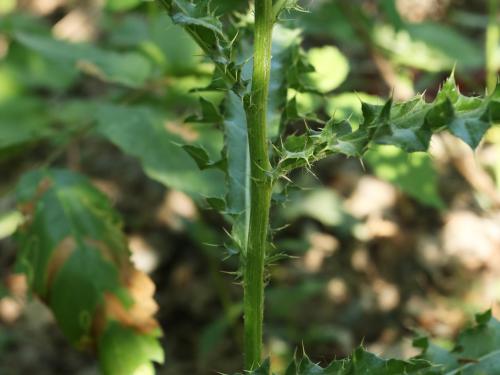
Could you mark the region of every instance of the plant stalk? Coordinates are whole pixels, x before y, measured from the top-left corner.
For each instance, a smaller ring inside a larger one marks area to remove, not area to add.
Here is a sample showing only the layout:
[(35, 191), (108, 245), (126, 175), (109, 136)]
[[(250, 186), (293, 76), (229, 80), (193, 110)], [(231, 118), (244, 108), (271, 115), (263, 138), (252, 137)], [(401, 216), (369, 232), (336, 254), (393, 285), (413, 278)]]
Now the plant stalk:
[(272, 185), (270, 174), (271, 167), (269, 159), (267, 136), (267, 110), (270, 75), (271, 59), (272, 31), (275, 18), (273, 8), (272, 0), (255, 0), (255, 22), (254, 41), (253, 74), (250, 101), (247, 105), (248, 137), (251, 168), (250, 188), (251, 202), (247, 251), (244, 255), (244, 323), (245, 369), (252, 370), (261, 364), (264, 300), (264, 269), (266, 252)]
[(498, 0), (489, 0), (488, 6), (489, 20), (486, 35), (486, 62), (487, 82), (488, 92), (491, 93), (495, 88), (497, 80), (496, 51), (497, 50), (500, 38), (500, 26), (498, 22)]

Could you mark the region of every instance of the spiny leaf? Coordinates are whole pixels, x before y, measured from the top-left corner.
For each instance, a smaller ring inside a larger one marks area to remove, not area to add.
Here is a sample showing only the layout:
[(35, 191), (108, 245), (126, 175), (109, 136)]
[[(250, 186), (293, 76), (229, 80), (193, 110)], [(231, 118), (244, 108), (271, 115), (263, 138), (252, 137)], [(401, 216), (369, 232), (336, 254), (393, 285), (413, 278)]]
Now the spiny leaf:
[(201, 115), (199, 116), (191, 116), (185, 120), (188, 122), (195, 122), (204, 123), (217, 124), (223, 121), (223, 117), (219, 110), (212, 102), (201, 97), (200, 99)]
[(251, 371), (246, 371), (244, 374), (240, 373), (234, 374), (237, 375), (271, 375), (270, 372), (270, 360), (268, 359), (266, 359), (258, 368)]
[(191, 156), (198, 166), (200, 170), (204, 170), (210, 168), (218, 168), (225, 172), (227, 167), (226, 166), (227, 162), (224, 158), (218, 161), (212, 161), (206, 150), (202, 146), (198, 146), (187, 144), (185, 144), (181, 147)]
[[(279, 159), (276, 169), (276, 175), (281, 176), (298, 167), (308, 166), (314, 162), (332, 154), (343, 154), (347, 156), (361, 157), (368, 149), (371, 144), (394, 145), (408, 152), (427, 151), (432, 134), (447, 130), (463, 140), (473, 148), (477, 146), (487, 129), (493, 124), (500, 121), (500, 88), (496, 89), (492, 94), (484, 98), (462, 96), (452, 76), (444, 85), (434, 101), (430, 103), (426, 102), (422, 96), (418, 96), (406, 102), (394, 103), (390, 99), (383, 105), (375, 105), (362, 103), (363, 121), (356, 130), (349, 120), (339, 121), (332, 119), (320, 131), (308, 130), (302, 137), (301, 145), (294, 141), (292, 150), (286, 140), (277, 151)], [(300, 156), (294, 153), (301, 151)]]
[[(18, 202), (26, 221), (18, 231), (18, 240), (21, 250), (17, 260), (18, 271), (26, 273), (30, 290), (44, 301), (50, 308), (63, 332), (74, 345), (81, 348), (96, 348), (102, 360), (101, 364), (105, 375), (133, 375), (143, 368), (152, 368), (151, 361), (163, 362), (163, 353), (157, 339), (162, 334), (154, 317), (157, 307), (153, 299), (154, 285), (148, 276), (133, 267), (125, 237), (122, 232), (120, 219), (104, 195), (98, 191), (82, 176), (63, 170), (39, 170), (24, 175), (18, 187)], [(110, 354), (122, 354), (126, 361), (111, 361)]]
[(159, 0), (163, 5), (169, 14), (174, 23), (178, 24), (186, 30), (201, 48), (203, 51), (216, 65), (222, 78), (226, 81), (228, 87), (241, 91), (242, 87), (239, 79), (240, 71), (240, 66), (235, 65), (232, 56), (232, 45), (234, 36), (231, 37), (227, 35), (219, 18), (210, 7), (210, 0), (203, 0), (194, 2), (186, 0)]
[[(426, 338), (419, 338), (414, 341), (414, 345), (422, 350), (422, 354), (408, 360), (394, 359), (384, 359), (359, 347), (347, 358), (333, 361), (324, 367), (314, 362), (305, 354), (293, 359), (283, 375), (496, 375), (500, 373), (500, 322), (491, 316), (491, 310), (476, 317), (477, 323), (474, 327), (466, 329), (459, 335), (455, 348), (451, 351), (439, 347), (433, 344)], [(270, 367), (266, 361), (260, 368), (248, 374), (270, 375)]]
[(307, 356), (293, 362), (286, 371), (285, 375), (358, 375), (362, 374), (371, 375), (400, 375), (404, 374), (413, 375), (429, 375), (440, 374), (437, 370), (432, 369), (432, 365), (427, 361), (419, 359), (413, 359), (408, 361), (392, 359), (386, 360), (366, 351), (362, 348), (358, 348), (348, 359), (333, 361), (331, 364), (324, 368), (319, 365), (312, 362)]
[(455, 347), (451, 352), (432, 344), (428, 339), (422, 338), (415, 341), (414, 345), (423, 349), (423, 353), (418, 357), (431, 361), (440, 367), (445, 375), (476, 375), (480, 374), (493, 375), (500, 373), (500, 322), (491, 316), (491, 310), (476, 316), (476, 325), (462, 331), (458, 337)]

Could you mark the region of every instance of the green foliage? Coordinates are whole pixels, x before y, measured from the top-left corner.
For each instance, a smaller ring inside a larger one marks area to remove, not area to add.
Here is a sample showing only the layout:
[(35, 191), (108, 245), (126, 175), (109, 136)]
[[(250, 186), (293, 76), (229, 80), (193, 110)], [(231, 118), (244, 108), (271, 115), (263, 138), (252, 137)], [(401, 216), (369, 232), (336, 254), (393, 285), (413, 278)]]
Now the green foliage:
[(99, 341), (99, 359), (103, 373), (107, 375), (123, 375), (127, 374), (140, 375), (155, 375), (155, 370), (152, 361), (162, 363), (164, 359), (163, 351), (156, 338), (157, 335), (141, 335), (132, 329), (120, 325), (115, 322), (111, 322)]
[(50, 37), (20, 32), (16, 34), (16, 38), (20, 43), (52, 60), (65, 63), (70, 64), (84, 72), (102, 80), (125, 85), (131, 87), (140, 87), (145, 83), (152, 73), (152, 68), (150, 62), (140, 54), (132, 52), (126, 53), (120, 53), (109, 51), (105, 51), (88, 44), (76, 44), (57, 40)]
[(391, 59), (397, 63), (403, 65), (434, 72), (444, 71), (452, 69), (458, 60), (460, 69), (481, 67), (483, 62), (482, 54), (472, 41), (453, 30), (442, 25), (433, 23), (407, 24), (404, 29), (396, 30), (389, 25), (375, 27), (374, 41), (382, 48), (387, 51)]
[[(437, 174), (430, 156), (424, 152), (408, 153), (394, 146), (374, 145), (364, 155), (363, 160), (369, 165), (376, 176), (393, 184), (404, 192), (422, 203), (439, 209), (444, 207), (444, 203), (439, 195), (437, 184)], [(362, 101), (372, 104), (378, 104), (382, 102), (379, 98), (360, 93), (356, 94), (346, 93), (332, 97), (328, 101), (328, 112), (332, 114), (335, 120), (340, 120), (350, 117), (353, 128), (363, 121), (362, 110)]]
[(370, 150), (365, 154), (364, 158), (371, 167), (376, 176), (387, 181), (392, 183), (403, 191), (424, 204), (440, 209), (444, 208), (444, 203), (437, 190), (437, 174), (433, 166), (432, 160), (428, 154), (422, 152), (409, 154), (393, 146), (376, 146)]
[(422, 349), (423, 351), (419, 358), (425, 359), (440, 366), (442, 373), (447, 375), (458, 374), (464, 375), (495, 374), (500, 371), (500, 322), (491, 316), (491, 311), (476, 315), (476, 325), (461, 332), (457, 339), (454, 350), (448, 351), (433, 344), (426, 338), (422, 338), (415, 340), (414, 345)]
[[(462, 96), (452, 75), (431, 103), (422, 95), (401, 103), (373, 101), (362, 93), (359, 111), (353, 94), (326, 96), (345, 82), (350, 70), (346, 57), (335, 46), (302, 49), (302, 34), (293, 21), (274, 29), (270, 62), (254, 61), (254, 19), (247, 3), (224, 0), (159, 0), (172, 18), (125, 15), (106, 19), (109, 34), (99, 46), (66, 42), (52, 38), (48, 26), (25, 17), (11, 16), (0, 19), (0, 29), (15, 41), (0, 71), (0, 159), (44, 139), (55, 145), (83, 123), (92, 126), (95, 132), (138, 160), (148, 176), (168, 187), (186, 192), (199, 202), (204, 199), (232, 223), (231, 237), (246, 262), (250, 213), (269, 206), (269, 200), (252, 205), (251, 170), (264, 164), (265, 199), (271, 195), (271, 184), (291, 201), (281, 215), (288, 221), (306, 215), (329, 227), (350, 226), (354, 220), (342, 211), (342, 204), (334, 193), (325, 189), (287, 195), (290, 172), (298, 168), (311, 168), (314, 163), (333, 154), (366, 159), (376, 175), (393, 183), (423, 203), (442, 209), (430, 158), (421, 152), (408, 157), (407, 153), (427, 151), (432, 135), (446, 130), (475, 149), (491, 125), (500, 121), (500, 87), (485, 98)], [(131, 265), (119, 217), (105, 197), (83, 177), (63, 170), (40, 170), (26, 174), (18, 186), (18, 200), (26, 222), (18, 230), (19, 247), (18, 268), (28, 276), (30, 290), (49, 305), (64, 333), (77, 347), (96, 347), (103, 372), (107, 375), (154, 374), (153, 362), (163, 362), (157, 323), (149, 316), (147, 321), (138, 320), (133, 310), (152, 296), (135, 296), (132, 287), (134, 280), (150, 285)], [(475, 45), (455, 31), (435, 24), (406, 24), (397, 13), (394, 1), (381, 1), (380, 6), (388, 22), (381, 26), (367, 18), (363, 8), (323, 2), (318, 13), (305, 18), (311, 34), (333, 33), (354, 48), (373, 47), (397, 64), (435, 72), (450, 69), (457, 59), (461, 67), (476, 68), (483, 62)], [(423, 338), (416, 341), (423, 354), (410, 360), (386, 360), (359, 348), (351, 356), (322, 368), (305, 356), (292, 362), (285, 375), (358, 374), (499, 374), (500, 324), (487, 313), (477, 318), (477, 326), (462, 332), (453, 351), (442, 349)], [(199, 93), (200, 114), (180, 123), (174, 116), (185, 112), (184, 104), (166, 114), (159, 109), (168, 101), (155, 90), (167, 81), (168, 91), (192, 89), (200, 83), (175, 86), (184, 78), (206, 80), (207, 86), (191, 90)], [(249, 124), (256, 107), (252, 72), (257, 64), (270, 68), (269, 89), (267, 108), (260, 108), (268, 120)], [(105, 89), (95, 102), (84, 98), (75, 103), (66, 101), (64, 93), (80, 81), (79, 71), (98, 79)], [(250, 126), (268, 126), (262, 149), (270, 150), (272, 170), (267, 169), (267, 160), (251, 160), (248, 135)], [(239, 311), (215, 324), (203, 337), (199, 351), (204, 353), (237, 318)], [(285, 17), (286, 11), (299, 8), (295, 0), (277, 0), (271, 3), (273, 21)], [(10, 235), (21, 221), (18, 212), (0, 218), (0, 237)], [(107, 0), (107, 10), (122, 12), (142, 5), (139, 0)], [(41, 97), (21, 97), (22, 92), (39, 88), (58, 98), (62, 104), (54, 109), (51, 101)], [(293, 290), (274, 297), (282, 307), (292, 300)], [(270, 374), (270, 360), (248, 374)], [(258, 249), (265, 260), (267, 224)], [(300, 286), (309, 294), (321, 289), (313, 284)], [(211, 62), (202, 64), (201, 52)], [(252, 294), (262, 295), (259, 285)], [(213, 68), (211, 82), (206, 78)], [(331, 117), (325, 120), (323, 110)]]
[[(393, 0), (378, 1), (377, 7), (384, 19), (378, 19), (354, 2), (323, 2), (317, 5), (314, 10), (300, 19), (300, 25), (309, 33), (320, 37), (326, 35), (333, 37), (354, 48), (374, 48), (381, 53), (397, 66), (416, 68), (425, 71), (434, 72), (449, 71), (456, 65), (461, 70), (481, 68), (484, 60), (480, 49), (460, 28), (428, 21), (416, 23), (405, 22), (398, 13)], [(478, 27), (478, 22), (474, 22), (474, 26)]]
[(116, 11), (125, 11), (133, 8), (137, 6), (142, 3), (142, 0), (107, 0), (106, 5), (109, 10)]
[(407, 152), (426, 151), (429, 145), (432, 134), (447, 130), (464, 141), (473, 148), (477, 147), (486, 130), (494, 123), (500, 120), (500, 105), (498, 89), (485, 99), (462, 96), (452, 75), (447, 81), (433, 102), (427, 103), (421, 95), (406, 102), (394, 103), (391, 98), (383, 105), (362, 104), (363, 120), (357, 129), (347, 120), (339, 121), (332, 119), (320, 130), (307, 130), (306, 134), (289, 136), (277, 150), (278, 160), (275, 172), (277, 177), (284, 175), (299, 167), (309, 166), (314, 162), (332, 154), (343, 154), (350, 157), (360, 157), (374, 144), (394, 145)]
[[(163, 362), (162, 350), (156, 339), (160, 333), (155, 322), (138, 318), (135, 311), (152, 296), (143, 294), (139, 300), (131, 290), (138, 279), (144, 283), (146, 276), (139, 278), (130, 261), (126, 240), (122, 232), (120, 219), (104, 195), (98, 191), (84, 178), (74, 173), (62, 170), (38, 170), (24, 175), (17, 188), (18, 204), (26, 219), (17, 235), (20, 251), (17, 261), (19, 271), (26, 274), (30, 290), (44, 301), (53, 312), (62, 330), (74, 345), (80, 348), (97, 346), (104, 374), (134, 375), (139, 368), (151, 366), (150, 361)], [(130, 361), (126, 362), (111, 360), (118, 352)]]
[(374, 375), (398, 375), (402, 374), (415, 375), (439, 375), (438, 369), (433, 369), (430, 363), (421, 359), (412, 359), (407, 361), (391, 359), (386, 360), (366, 351), (362, 348), (358, 348), (351, 356), (346, 359), (333, 362), (325, 368), (313, 363), (307, 356), (292, 363), (285, 373), (287, 375), (355, 375), (359, 374)]
[[(2, 115), (0, 119), (0, 158), (8, 153), (8, 151), (20, 146), (25, 146), (29, 144), (46, 138), (54, 134), (54, 128), (50, 127), (50, 116), (47, 111), (42, 102), (34, 98), (21, 98), (23, 99), (9, 100), (0, 104), (0, 111)], [(22, 126), (18, 126), (21, 122)]]
[(338, 87), (347, 77), (349, 70), (349, 64), (345, 56), (336, 48), (332, 46), (325, 46), (327, 47), (313, 48), (307, 51), (307, 58), (309, 62), (314, 68), (314, 72), (307, 74), (306, 79), (312, 87), (323, 94), (331, 91)]
[[(224, 174), (220, 170), (211, 168), (200, 171), (195, 161), (190, 157), (193, 153), (179, 147), (179, 144), (185, 144), (191, 142), (203, 145), (204, 140), (218, 138), (210, 128), (202, 127), (193, 127), (190, 131), (174, 121), (170, 122), (163, 116), (149, 109), (128, 106), (104, 105), (98, 108), (97, 113), (98, 131), (125, 152), (138, 158), (149, 176), (169, 186), (191, 194), (199, 199), (203, 197), (222, 197), (224, 193)], [(199, 156), (199, 149), (196, 154)]]
[(185, 0), (160, 0), (168, 12), (173, 22), (184, 27), (208, 57), (215, 63), (222, 78), (226, 83), (227, 87), (234, 87), (238, 92), (242, 89), (239, 79), (241, 67), (234, 63), (231, 52), (233, 39), (226, 34), (223, 29), (223, 25), (214, 12), (209, 1), (205, 0), (199, 1), (195, 3)]
[(0, 214), (0, 240), (8, 237), (15, 233), (15, 232), (23, 220), (23, 218), (20, 212), (16, 210), (15, 210)]
[[(301, 357), (296, 357), (286, 370), (284, 375), (401, 375), (456, 375), (461, 374), (465, 375), (496, 374), (500, 368), (499, 352), (500, 344), (500, 322), (491, 316), (491, 310), (476, 317), (476, 325), (461, 332), (457, 339), (455, 348), (449, 351), (433, 344), (425, 337), (415, 340), (414, 345), (422, 350), (422, 354), (408, 360), (384, 359), (361, 348), (356, 349), (347, 359), (335, 360), (325, 367), (315, 363), (305, 354)], [(271, 375), (269, 361), (265, 361), (261, 367), (248, 374), (254, 375)]]

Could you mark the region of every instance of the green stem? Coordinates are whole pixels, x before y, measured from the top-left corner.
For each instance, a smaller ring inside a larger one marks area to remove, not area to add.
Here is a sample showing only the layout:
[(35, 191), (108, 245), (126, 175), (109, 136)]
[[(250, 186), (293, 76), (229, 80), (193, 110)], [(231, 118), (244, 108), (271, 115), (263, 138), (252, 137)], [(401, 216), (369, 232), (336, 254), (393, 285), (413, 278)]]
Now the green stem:
[(270, 75), (272, 31), (274, 20), (274, 14), (272, 0), (255, 0), (255, 21), (254, 44), (253, 73), (250, 102), (247, 106), (248, 134), (251, 169), (251, 180), (250, 184), (251, 198), (250, 218), (247, 249), (244, 255), (244, 309), (245, 369), (250, 370), (261, 364), (264, 299), (264, 269), (272, 185), (270, 174), (271, 167), (269, 160), (267, 136), (267, 106)]
[(498, 6), (498, 0), (489, 0), (489, 21), (486, 34), (486, 60), (487, 82), (488, 91), (491, 93), (494, 89), (496, 85), (497, 81), (497, 70), (495, 58), (497, 48), (499, 43), (500, 35), (500, 30), (499, 25), (497, 20)]

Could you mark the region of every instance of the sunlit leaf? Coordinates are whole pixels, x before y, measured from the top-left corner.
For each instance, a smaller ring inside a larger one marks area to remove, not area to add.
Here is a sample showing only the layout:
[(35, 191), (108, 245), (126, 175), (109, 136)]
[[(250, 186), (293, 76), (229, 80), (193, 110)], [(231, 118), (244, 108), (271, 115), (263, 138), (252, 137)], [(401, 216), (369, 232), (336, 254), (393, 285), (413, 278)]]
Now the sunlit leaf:
[(106, 5), (107, 8), (112, 11), (124, 11), (129, 10), (137, 6), (142, 3), (143, 3), (143, 0), (107, 0)]
[(23, 217), (19, 211), (15, 210), (6, 213), (0, 214), (0, 240), (8, 237), (12, 235), (22, 223)]
[(409, 154), (393, 146), (378, 146), (370, 150), (365, 154), (364, 158), (373, 169), (375, 175), (397, 186), (404, 192), (423, 203), (438, 208), (444, 208), (444, 203), (437, 190), (437, 175), (430, 157), (427, 153), (417, 153)]
[(389, 25), (376, 25), (373, 36), (375, 43), (388, 52), (392, 60), (400, 64), (434, 72), (451, 70), (456, 63), (460, 69), (480, 67), (483, 63), (483, 55), (473, 42), (448, 27), (432, 23), (421, 23), (408, 25), (397, 31)]
[(336, 48), (332, 46), (327, 46), (319, 48), (313, 48), (307, 51), (307, 56), (309, 61), (316, 71), (306, 76), (306, 79), (309, 84), (320, 92), (325, 93), (332, 91), (340, 85), (347, 77), (349, 70), (349, 64), (345, 56)]
[(462, 96), (452, 76), (444, 85), (434, 101), (430, 103), (426, 102), (422, 96), (418, 96), (405, 102), (398, 103), (388, 100), (384, 105), (362, 104), (363, 121), (358, 125), (349, 120), (339, 120), (331, 119), (321, 130), (309, 130), (299, 138), (301, 142), (294, 141), (293, 145), (285, 140), (282, 147), (277, 152), (280, 158), (276, 171), (278, 176), (298, 167), (309, 167), (312, 162), (337, 153), (349, 156), (361, 157), (373, 144), (394, 145), (407, 152), (427, 151), (432, 134), (448, 130), (475, 149), (486, 131), (490, 126), (500, 120), (500, 89), (495, 90), (490, 96), (483, 98)]

